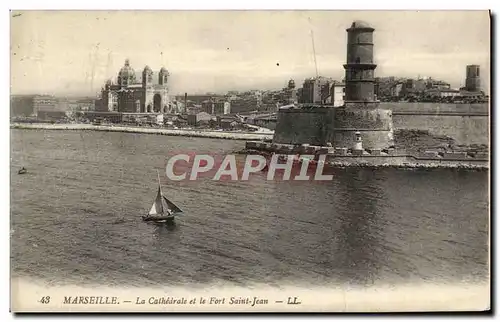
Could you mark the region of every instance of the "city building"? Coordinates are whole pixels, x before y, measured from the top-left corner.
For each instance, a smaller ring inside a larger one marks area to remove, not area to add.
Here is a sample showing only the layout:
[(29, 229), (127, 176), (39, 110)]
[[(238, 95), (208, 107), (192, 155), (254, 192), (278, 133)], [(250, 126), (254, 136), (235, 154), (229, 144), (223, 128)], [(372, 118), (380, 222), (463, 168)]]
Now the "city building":
[(217, 98), (213, 98), (209, 100), (207, 100), (202, 102), (201, 107), (202, 105), (202, 111), (213, 115), (220, 115), (229, 114), (231, 109), (230, 106), (230, 102), (223, 100), (225, 99)]
[(242, 113), (254, 111), (260, 111), (262, 104), (262, 93), (259, 91), (248, 91), (250, 92), (241, 93), (237, 95), (233, 95), (228, 98), (230, 105), (230, 113)]
[(300, 100), (299, 103), (327, 104), (330, 96), (330, 89), (333, 79), (325, 77), (319, 76), (317, 77), (305, 79), (302, 87)]
[(196, 105), (201, 105), (203, 102), (211, 100), (217, 97), (217, 95), (213, 94), (192, 95), (188, 95), (187, 92), (185, 95), (181, 96), (175, 96), (174, 100), (181, 102), (185, 102), (186, 105), (187, 103), (187, 107), (190, 107)]
[(426, 91), (426, 95), (427, 94), (432, 97), (437, 97), (441, 98), (450, 97), (456, 97), (461, 96), (461, 92), (459, 90), (451, 89), (441, 89), (437, 88), (435, 89), (430, 89)]
[(138, 80), (135, 72), (131, 66), (128, 58), (118, 74), (117, 83), (113, 84), (111, 80), (107, 81), (101, 92), (101, 99), (97, 109), (98, 111), (105, 112), (140, 113), (168, 113), (171, 108), (168, 95), (168, 85), (167, 85), (169, 73), (165, 68), (161, 68), (157, 74), (157, 78), (154, 77), (154, 73), (148, 65), (142, 70), (142, 78)]
[(17, 117), (21, 116), (25, 117), (32, 116), (36, 116), (34, 105), (34, 99), (36, 95), (13, 95), (10, 99), (10, 111), (11, 117)]
[(47, 112), (48, 111), (57, 111), (58, 101), (56, 97), (47, 95), (37, 95), (33, 97), (33, 112), (38, 118), (38, 113), (41, 111)]
[(286, 87), (282, 89), (283, 96), (278, 104), (282, 105), (297, 104), (298, 102), (297, 91), (295, 87), (295, 81), (292, 79), (290, 79)]
[(204, 112), (200, 112), (195, 114), (191, 114), (187, 116), (187, 124), (191, 126), (209, 126), (211, 122), (211, 121), (215, 119), (208, 113)]
[(418, 95), (424, 93), (426, 89), (427, 88), (426, 83), (423, 79), (407, 79), (406, 81), (402, 83), (401, 90), (397, 96)]
[(391, 97), (398, 97), (402, 96), (403, 88), (403, 84), (405, 83), (397, 83), (390, 87), (389, 92)]
[(442, 89), (447, 90), (445, 89), (450, 89), (450, 84), (446, 82), (439, 80), (432, 79), (430, 76), (429, 78), (425, 79), (424, 80), (426, 85), (426, 89)]
[(298, 88), (297, 91), (297, 95), (298, 103), (302, 103), (303, 101), (302, 96), (303, 98), (303, 88), (301, 87), (302, 88)]
[(229, 130), (233, 129), (237, 127), (239, 123), (236, 120), (234, 116), (218, 116), (216, 117), (216, 121), (217, 127), (218, 127), (225, 130)]
[(302, 89), (296, 89), (295, 82), (292, 78), (287, 82), (287, 86), (279, 90), (267, 91), (262, 93), (262, 101), (258, 110), (264, 112), (275, 112), (281, 106), (293, 104), (297, 104), (299, 101), (299, 92)]
[(65, 111), (61, 107), (60, 101), (55, 96), (47, 95), (24, 95), (20, 96), (12, 96), (10, 101), (11, 109), (11, 116), (22, 116), (29, 117), (27, 116), (37, 117), (40, 112), (56, 112)]
[(264, 115), (254, 116), (252, 124), (273, 130), (276, 128), (277, 117), (276, 113), (271, 115)]
[(394, 88), (396, 84), (400, 81), (393, 76), (389, 76), (391, 77), (376, 77), (375, 80), (375, 89), (377, 97), (381, 98), (384, 97), (389, 97), (393, 96)]
[(343, 83), (334, 81), (331, 86), (329, 102), (335, 107), (343, 106), (344, 105), (345, 97), (345, 84)]
[(92, 111), (90, 112), (81, 112), (82, 116), (86, 119), (91, 122), (95, 122), (102, 123), (100, 122), (115, 123), (120, 123), (123, 121), (124, 115), (123, 113), (117, 112), (108, 112)]

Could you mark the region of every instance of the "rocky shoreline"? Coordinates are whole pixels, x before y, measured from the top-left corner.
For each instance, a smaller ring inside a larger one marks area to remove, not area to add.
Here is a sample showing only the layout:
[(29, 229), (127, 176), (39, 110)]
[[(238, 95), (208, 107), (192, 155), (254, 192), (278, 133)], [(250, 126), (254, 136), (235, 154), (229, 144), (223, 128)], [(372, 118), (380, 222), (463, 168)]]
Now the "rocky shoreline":
[(367, 164), (356, 164), (344, 162), (329, 162), (328, 166), (335, 168), (370, 168), (374, 169), (385, 168), (394, 168), (408, 170), (416, 170), (445, 169), (455, 169), (475, 171), (486, 171), (489, 169), (488, 166), (483, 165), (465, 164), (458, 163), (450, 164), (428, 163), (425, 164), (421, 163), (413, 163), (391, 164), (383, 164), (379, 165)]

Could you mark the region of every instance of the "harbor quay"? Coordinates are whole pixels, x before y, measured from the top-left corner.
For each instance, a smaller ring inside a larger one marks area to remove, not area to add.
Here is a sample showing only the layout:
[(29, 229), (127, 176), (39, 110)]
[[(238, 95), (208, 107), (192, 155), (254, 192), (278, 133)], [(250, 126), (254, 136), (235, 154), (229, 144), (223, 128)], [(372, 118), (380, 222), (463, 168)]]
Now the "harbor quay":
[(13, 129), (38, 130), (68, 130), (116, 132), (163, 135), (172, 136), (198, 137), (203, 138), (223, 139), (232, 140), (267, 140), (272, 139), (272, 134), (267, 133), (245, 132), (237, 132), (191, 129), (173, 129), (151, 128), (145, 128), (129, 126), (112, 125), (72, 124), (50, 124), (36, 123), (32, 124), (24, 123), (14, 123), (9, 126)]

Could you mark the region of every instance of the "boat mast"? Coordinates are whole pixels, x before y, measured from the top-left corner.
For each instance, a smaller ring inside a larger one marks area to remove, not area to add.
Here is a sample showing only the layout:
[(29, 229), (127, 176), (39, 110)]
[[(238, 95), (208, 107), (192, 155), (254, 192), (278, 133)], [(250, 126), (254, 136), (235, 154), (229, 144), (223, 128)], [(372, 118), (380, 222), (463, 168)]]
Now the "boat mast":
[(163, 196), (161, 186), (159, 172), (157, 169), (158, 182), (161, 195)]

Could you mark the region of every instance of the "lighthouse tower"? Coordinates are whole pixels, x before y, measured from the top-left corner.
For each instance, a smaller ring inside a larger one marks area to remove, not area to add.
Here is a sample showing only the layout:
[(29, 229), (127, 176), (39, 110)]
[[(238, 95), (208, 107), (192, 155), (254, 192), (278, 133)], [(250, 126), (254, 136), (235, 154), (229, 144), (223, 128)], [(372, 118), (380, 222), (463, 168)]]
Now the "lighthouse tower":
[(346, 148), (351, 148), (362, 139), (364, 149), (384, 149), (393, 145), (393, 133), (392, 110), (382, 109), (376, 99), (375, 92), (375, 81), (374, 72), (377, 66), (374, 62), (374, 49), (373, 34), (375, 30), (368, 23), (361, 21), (355, 21), (347, 30), (347, 61), (344, 66), (345, 72), (345, 105), (335, 109), (333, 136), (332, 140), (335, 147)]
[(374, 83), (374, 71), (377, 66), (374, 62), (373, 56), (373, 35), (374, 29), (364, 22), (356, 21), (347, 30), (348, 35), (347, 44), (347, 62), (344, 66), (345, 70), (346, 96), (345, 100), (348, 105), (361, 103), (368, 104), (372, 104), (375, 102)]

